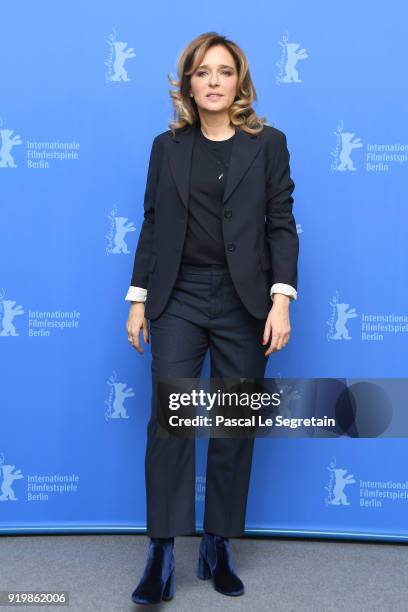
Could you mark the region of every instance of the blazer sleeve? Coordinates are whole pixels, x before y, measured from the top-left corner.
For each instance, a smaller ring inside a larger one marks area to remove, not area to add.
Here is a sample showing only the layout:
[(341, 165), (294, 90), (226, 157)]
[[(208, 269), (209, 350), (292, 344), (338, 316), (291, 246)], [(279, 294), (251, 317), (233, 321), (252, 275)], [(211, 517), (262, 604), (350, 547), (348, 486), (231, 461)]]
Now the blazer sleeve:
[(283, 283), (291, 286), (297, 291), (297, 265), (299, 249), (299, 240), (296, 227), (296, 223), (292, 211), (293, 199), (292, 194), (295, 186), (290, 173), (290, 156), (287, 146), (286, 134), (278, 130), (277, 135), (269, 144), (275, 150), (270, 152), (266, 185), (267, 191), (267, 201), (265, 221), (266, 225), (266, 234), (271, 257), (272, 275), (272, 283)]
[(158, 137), (156, 136), (152, 144), (149, 161), (146, 185), (144, 199), (144, 217), (135, 253), (133, 268), (130, 285), (146, 289), (148, 281), (150, 261), (152, 252), (155, 216), (155, 201), (159, 172), (160, 159), (159, 150)]

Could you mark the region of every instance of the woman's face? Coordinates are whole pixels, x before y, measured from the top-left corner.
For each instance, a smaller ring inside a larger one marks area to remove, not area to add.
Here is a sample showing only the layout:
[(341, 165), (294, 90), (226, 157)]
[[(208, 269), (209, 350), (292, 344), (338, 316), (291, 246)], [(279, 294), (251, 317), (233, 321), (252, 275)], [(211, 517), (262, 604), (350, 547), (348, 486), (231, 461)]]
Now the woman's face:
[(207, 112), (224, 114), (233, 103), (236, 95), (236, 91), (238, 80), (238, 76), (233, 57), (227, 48), (222, 45), (217, 45), (208, 49), (200, 65), (191, 76), (191, 87), (190, 91), (193, 95), (198, 108), (202, 111)]

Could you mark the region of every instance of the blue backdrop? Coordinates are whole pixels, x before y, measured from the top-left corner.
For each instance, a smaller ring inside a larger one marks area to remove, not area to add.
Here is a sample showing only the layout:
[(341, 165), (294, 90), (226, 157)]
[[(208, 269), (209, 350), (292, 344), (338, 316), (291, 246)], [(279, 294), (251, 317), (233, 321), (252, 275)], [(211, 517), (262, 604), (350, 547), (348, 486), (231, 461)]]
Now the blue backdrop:
[[(168, 3), (44, 2), (3, 6), (0, 45), (0, 182), (1, 186), (0, 301), (1, 397), (0, 433), (0, 528), (3, 533), (45, 531), (145, 531), (144, 454), (151, 393), (149, 346), (142, 357), (129, 345), (125, 328), (129, 305), (125, 300), (141, 221), (148, 159), (153, 136), (167, 129), (172, 114), (167, 73), (176, 74), (176, 59), (186, 44), (199, 33), (215, 30), (237, 41), (247, 54), (258, 96), (255, 110), (287, 135), (295, 193), (294, 211), (300, 239), (298, 300), (290, 306), (292, 332), (289, 346), (269, 359), (266, 376), (305, 379), (332, 377), (354, 379), (405, 377), (407, 373), (408, 287), (406, 280), (408, 218), (404, 188), (407, 178), (408, 140), (406, 114), (406, 4), (347, 0), (337, 7), (320, 0), (313, 4), (256, 2), (250, 7), (208, 1), (205, 12), (192, 9), (190, 2)], [(247, 513), (247, 532), (404, 540), (407, 536), (407, 438), (343, 437), (319, 439), (257, 439)], [(197, 528), (202, 526), (206, 440), (197, 440)], [(302, 397), (293, 399), (293, 415), (300, 408)], [(405, 409), (404, 403), (393, 407), (396, 415)], [(203, 375), (208, 375), (208, 356)]]

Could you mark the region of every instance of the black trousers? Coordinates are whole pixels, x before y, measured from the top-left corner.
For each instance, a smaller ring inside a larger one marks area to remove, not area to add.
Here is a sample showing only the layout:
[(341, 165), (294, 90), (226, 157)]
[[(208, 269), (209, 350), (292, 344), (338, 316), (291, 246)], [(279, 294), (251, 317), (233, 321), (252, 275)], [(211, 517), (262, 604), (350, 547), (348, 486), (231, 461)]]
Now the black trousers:
[[(219, 264), (200, 266), (181, 264), (178, 276), (167, 306), (159, 317), (150, 321), (150, 337), (152, 360), (152, 413), (148, 424), (145, 464), (147, 516), (147, 534), (151, 537), (168, 537), (195, 533), (195, 438), (161, 437), (157, 436), (158, 424), (155, 412), (155, 383), (160, 377), (193, 378), (199, 379), (207, 350), (210, 350), (211, 378), (236, 377), (250, 377), (263, 378), (268, 357), (264, 355), (266, 348), (262, 344), (265, 321), (253, 317), (243, 305), (233, 285), (227, 265)], [(209, 438), (206, 473), (204, 529), (209, 532), (226, 537), (243, 535), (245, 528), (245, 517), (254, 443), (254, 438), (213, 438)]]

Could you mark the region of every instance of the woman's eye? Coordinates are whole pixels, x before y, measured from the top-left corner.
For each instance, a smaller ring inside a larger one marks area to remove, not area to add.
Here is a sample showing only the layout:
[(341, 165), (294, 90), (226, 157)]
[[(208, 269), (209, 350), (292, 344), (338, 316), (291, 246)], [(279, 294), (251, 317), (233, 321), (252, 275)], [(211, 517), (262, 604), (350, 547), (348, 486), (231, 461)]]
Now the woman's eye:
[[(232, 76), (232, 75), (231, 71), (225, 70), (223, 70), (222, 73), (227, 76)], [(199, 77), (207, 73), (206, 71), (199, 71), (198, 73), (197, 71), (197, 76), (199, 76)]]

